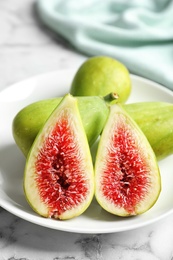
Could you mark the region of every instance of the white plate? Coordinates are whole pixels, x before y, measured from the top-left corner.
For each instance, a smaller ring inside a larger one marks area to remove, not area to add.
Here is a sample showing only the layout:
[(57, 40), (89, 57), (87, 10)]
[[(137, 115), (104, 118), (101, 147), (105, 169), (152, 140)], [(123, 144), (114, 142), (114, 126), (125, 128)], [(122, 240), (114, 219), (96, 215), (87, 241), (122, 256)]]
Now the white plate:
[[(69, 91), (70, 84), (76, 70), (63, 70), (42, 75), (23, 81), (8, 88), (0, 92), (0, 175), (0, 206), (17, 216), (33, 223), (50, 228), (64, 231), (82, 233), (110, 233), (134, 229), (154, 222), (164, 217), (173, 212), (173, 180), (172, 163), (173, 157), (170, 156), (159, 163), (162, 179), (162, 192), (156, 204), (146, 213), (136, 217), (124, 218), (117, 217), (106, 212), (94, 201), (85, 213), (78, 217), (67, 221), (62, 221), (42, 218), (34, 212), (27, 203), (23, 191), (23, 172), (25, 163), (25, 159), (13, 140), (11, 128), (13, 118), (19, 110), (31, 102), (50, 97), (61, 96)], [(173, 102), (173, 92), (157, 84), (145, 79), (132, 75), (133, 89), (129, 102), (146, 101), (162, 101)]]

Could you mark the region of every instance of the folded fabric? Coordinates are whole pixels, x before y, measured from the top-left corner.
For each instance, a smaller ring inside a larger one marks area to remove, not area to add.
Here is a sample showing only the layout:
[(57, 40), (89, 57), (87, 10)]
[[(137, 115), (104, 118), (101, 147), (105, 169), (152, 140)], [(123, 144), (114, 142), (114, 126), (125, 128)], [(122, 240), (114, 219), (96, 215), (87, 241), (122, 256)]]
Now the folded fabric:
[(42, 21), (50, 28), (68, 40), (78, 50), (90, 56), (101, 55), (105, 55), (113, 57), (117, 59), (126, 65), (130, 72), (150, 79), (160, 83), (173, 90), (173, 4), (173, 0), (130, 0), (108, 0), (104, 1), (94, 0), (38, 0), (37, 6), (38, 13)]

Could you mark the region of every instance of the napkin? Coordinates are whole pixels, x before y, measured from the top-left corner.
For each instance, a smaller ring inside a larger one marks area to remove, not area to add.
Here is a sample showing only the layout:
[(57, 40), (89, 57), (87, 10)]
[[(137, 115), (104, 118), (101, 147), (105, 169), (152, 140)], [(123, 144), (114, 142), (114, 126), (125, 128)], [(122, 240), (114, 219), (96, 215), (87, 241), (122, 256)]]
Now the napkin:
[(103, 1), (99, 0), (38, 0), (37, 5), (38, 14), (40, 18), (49, 28), (62, 36), (66, 39), (79, 51), (89, 56), (102, 55), (110, 56), (125, 64), (131, 73), (139, 75), (155, 81), (173, 90), (173, 0), (167, 0), (107, 0)]

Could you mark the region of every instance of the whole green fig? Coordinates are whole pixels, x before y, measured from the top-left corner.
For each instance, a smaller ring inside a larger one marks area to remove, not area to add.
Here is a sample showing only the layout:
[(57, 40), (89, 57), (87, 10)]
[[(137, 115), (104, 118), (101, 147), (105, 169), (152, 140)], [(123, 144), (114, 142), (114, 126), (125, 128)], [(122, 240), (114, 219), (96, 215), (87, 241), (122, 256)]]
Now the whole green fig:
[[(173, 104), (165, 102), (140, 102), (138, 103), (124, 104), (123, 107), (131, 116), (136, 122), (144, 133), (149, 141), (155, 153), (158, 160), (160, 160), (172, 154), (173, 152)], [(16, 143), (24, 154), (26, 156), (32, 144), (40, 129), (51, 113), (55, 108), (62, 98), (53, 98), (55, 99), (42, 100), (29, 105), (23, 108), (15, 117), (13, 121), (13, 135)], [(109, 109), (103, 98), (98, 97), (94, 97), (78, 97), (79, 105), (79, 109), (90, 146), (94, 143), (100, 134), (103, 128), (108, 115)]]
[(105, 96), (111, 92), (116, 93), (119, 98), (119, 102), (124, 103), (127, 101), (131, 93), (132, 85), (129, 71), (125, 65), (119, 61), (113, 58), (106, 56), (95, 56), (88, 59), (80, 66), (75, 75), (71, 84), (70, 93), (75, 96)]
[(139, 102), (141, 103), (127, 104), (123, 107), (131, 116), (136, 122), (144, 133), (149, 141), (155, 153), (158, 160), (160, 160), (172, 154), (173, 152), (173, 104), (165, 102)]
[[(13, 121), (12, 126), (13, 136), (16, 143), (25, 156), (27, 156), (32, 144), (40, 129), (53, 111), (63, 98), (61, 97), (57, 98), (39, 101), (31, 104), (25, 107), (17, 113)], [(77, 97), (78, 102), (79, 110), (88, 141), (90, 146), (94, 143), (100, 134), (106, 121), (109, 109), (105, 102), (102, 98), (95, 96), (96, 97)]]

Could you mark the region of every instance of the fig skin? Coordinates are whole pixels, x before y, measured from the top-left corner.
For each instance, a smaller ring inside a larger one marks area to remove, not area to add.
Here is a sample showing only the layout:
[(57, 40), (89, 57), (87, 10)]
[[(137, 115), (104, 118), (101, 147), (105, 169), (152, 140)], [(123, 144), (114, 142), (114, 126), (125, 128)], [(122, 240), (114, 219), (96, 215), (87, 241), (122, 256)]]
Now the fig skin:
[[(61, 101), (63, 97), (54, 98), (45, 100), (41, 100), (28, 105), (19, 111), (16, 115), (13, 120), (12, 127), (12, 131), (14, 139), (17, 145), (20, 149), (24, 155), (26, 157), (32, 145), (32, 144), (40, 129), (44, 124), (47, 119), (55, 108)], [(77, 97), (78, 101), (79, 110), (87, 137), (90, 146), (92, 146), (100, 134), (102, 130), (108, 115), (109, 110), (105, 102), (102, 98), (95, 96), (97, 97)]]
[(172, 132), (173, 126), (173, 104), (164, 102), (139, 102), (141, 103), (127, 104), (123, 107), (139, 126), (144, 133), (148, 140), (154, 151), (158, 161), (162, 160), (173, 153), (173, 130)]
[[(145, 134), (151, 145), (155, 153), (158, 161), (165, 158), (173, 153), (173, 114), (173, 104), (165, 102), (138, 102), (140, 103), (123, 104), (122, 106), (135, 121)], [(13, 121), (13, 136), (16, 143), (23, 153), (26, 156), (38, 132), (50, 114), (55, 108), (62, 98), (63, 97), (58, 98), (43, 100), (36, 102), (25, 107), (16, 115)], [(108, 107), (102, 98), (98, 97), (78, 97), (79, 103), (79, 108), (84, 126), (90, 145), (91, 146), (100, 134), (106, 121), (109, 111)]]
[(115, 104), (110, 107), (110, 112), (105, 126), (101, 135), (96, 156), (95, 167), (95, 193), (96, 199), (102, 208), (111, 213), (122, 217), (138, 215), (148, 211), (156, 202), (159, 196), (161, 189), (161, 181), (159, 167), (154, 153), (147, 139), (142, 131), (131, 117), (125, 111), (120, 105)]
[(62, 100), (52, 113), (40, 130), (31, 148), (27, 158), (24, 174), (24, 192), (27, 200), (33, 210), (43, 217), (49, 218), (62, 219), (62, 220), (69, 219), (76, 217), (83, 213), (89, 206), (94, 196), (94, 183), (93, 166), (89, 147), (87, 139), (79, 113), (77, 99), (68, 94)]
[(110, 93), (116, 93), (119, 97), (119, 102), (124, 103), (127, 101), (131, 93), (132, 85), (129, 72), (127, 68), (124, 64), (117, 60), (113, 58), (106, 56), (95, 56), (88, 59), (80, 66), (75, 75), (71, 84), (70, 93), (75, 96), (105, 96)]

